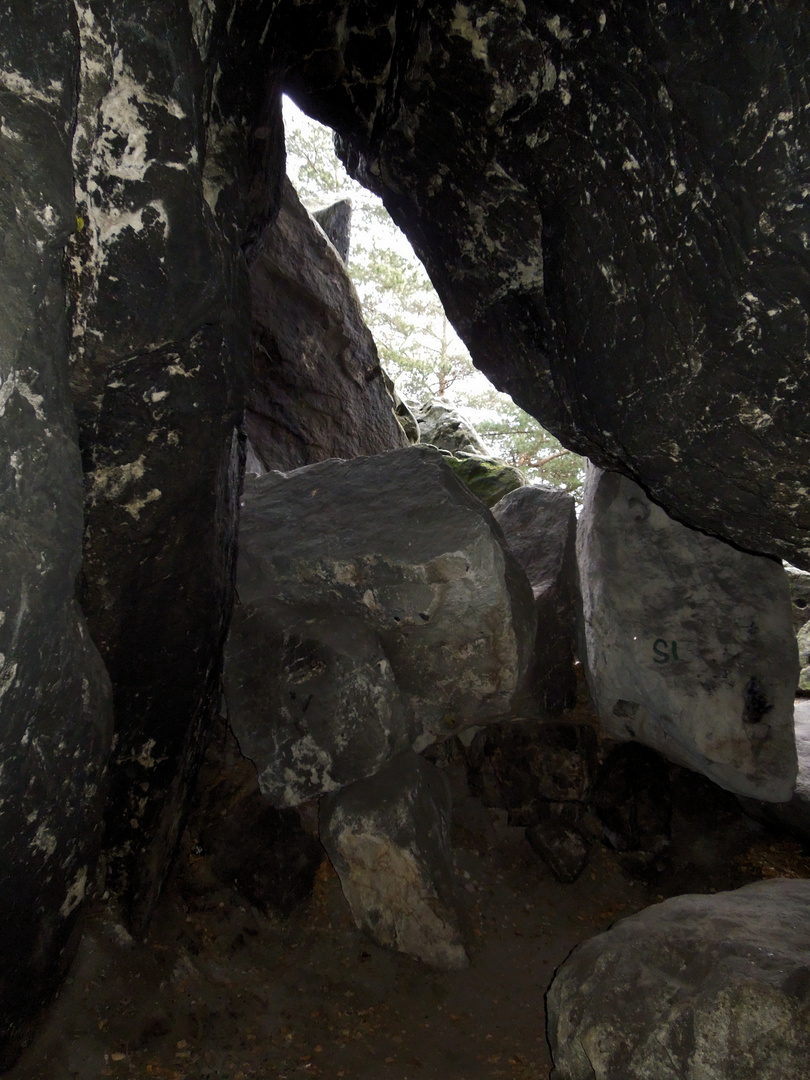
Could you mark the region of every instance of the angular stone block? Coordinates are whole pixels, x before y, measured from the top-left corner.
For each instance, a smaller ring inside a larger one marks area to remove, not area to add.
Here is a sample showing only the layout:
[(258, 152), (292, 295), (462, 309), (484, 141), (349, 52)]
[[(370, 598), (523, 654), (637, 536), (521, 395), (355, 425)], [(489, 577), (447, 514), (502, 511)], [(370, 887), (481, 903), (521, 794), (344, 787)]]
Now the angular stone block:
[(358, 783), (322, 800), (320, 814), (321, 838), (338, 873), (357, 926), (366, 929), (378, 944), (408, 954), (441, 969), (459, 969), (468, 963), (459, 923), (448, 834), (451, 801), (449, 783), (442, 771), (410, 752), (398, 756), (374, 777)]
[(606, 734), (621, 740), (637, 739), (671, 760), (702, 773), (732, 792), (778, 803), (789, 798), (797, 775), (792, 713), (798, 666), (787, 578), (779, 561), (748, 554), (671, 520), (632, 480), (590, 468), (577, 542), (583, 610), (580, 655), (586, 666), (589, 687)]

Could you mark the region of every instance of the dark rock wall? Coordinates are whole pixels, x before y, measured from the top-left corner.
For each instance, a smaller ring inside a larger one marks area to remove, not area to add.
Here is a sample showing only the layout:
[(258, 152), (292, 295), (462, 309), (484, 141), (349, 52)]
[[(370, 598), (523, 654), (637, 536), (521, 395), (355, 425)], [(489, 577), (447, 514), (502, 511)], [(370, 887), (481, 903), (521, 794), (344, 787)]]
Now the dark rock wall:
[(524, 4), (505, 0), (423, 5), (417, 33), (385, 39), (388, 66), (351, 65), (352, 79), (365, 78), (365, 99), (336, 61), (330, 69), (341, 86), (328, 90), (326, 57), (343, 56), (354, 41), (336, 9), (332, 44), (300, 60), (290, 85), (310, 79), (301, 101), (343, 132), (349, 171), (378, 191), (419, 252), (478, 365), (571, 448), (638, 480), (671, 514), (743, 546), (809, 565), (807, 365), (810, 259), (806, 234), (810, 29), (801, 0), (731, 4), (723, 0), (692, 0), (676, 5), (625, 2)]
[(67, 383), (68, 331), (61, 260), (63, 247), (74, 223), (69, 117), (77, 56), (71, 4), (0, 5), (0, 309), (0, 913), (0, 1068), (9, 1063), (30, 1034), (31, 1017), (52, 992), (71, 957), (81, 900), (94, 877), (101, 822), (105, 765), (112, 737), (109, 682), (75, 599), (75, 584), (81, 561), (82, 481), (74, 418)]

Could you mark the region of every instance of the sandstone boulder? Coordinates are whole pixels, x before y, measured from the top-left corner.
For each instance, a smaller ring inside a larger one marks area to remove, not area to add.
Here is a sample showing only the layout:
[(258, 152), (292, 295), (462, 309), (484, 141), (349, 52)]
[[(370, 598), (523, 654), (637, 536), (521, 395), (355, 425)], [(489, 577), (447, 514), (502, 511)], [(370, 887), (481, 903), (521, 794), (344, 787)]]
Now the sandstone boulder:
[(574, 501), (571, 496), (547, 486), (530, 485), (511, 492), (493, 507), (493, 515), (503, 530), (508, 546), (525, 570), (532, 587), (538, 619), (537, 637), (528, 708), (539, 708), (542, 712), (556, 713), (573, 706), (576, 700), (577, 685), (574, 664), (574, 646), (578, 592), (576, 552), (576, 518)]
[(493, 457), (485, 457), (464, 453), (447, 457), (448, 463), (458, 477), (462, 480), (472, 493), (491, 509), (509, 493), (525, 485), (526, 481), (519, 469)]
[(618, 922), (611, 929), (579, 946), (558, 970), (547, 996), (548, 1035), (554, 1061), (553, 1080), (804, 1080), (810, 1058), (810, 881), (773, 880), (710, 896), (679, 896)]
[(468, 963), (459, 923), (448, 834), (451, 803), (448, 779), (439, 769), (410, 752), (397, 757), (375, 776), (322, 799), (320, 817), (322, 840), (339, 876), (357, 926), (366, 929), (378, 944), (403, 952), (441, 969), (459, 969)]
[[(313, 618), (326, 626), (336, 616), (355, 621), (378, 640), (381, 653), (372, 663), (387, 661), (394, 682), (417, 718), (420, 746), (449, 736), (456, 730), (506, 715), (526, 675), (535, 633), (531, 592), (524, 573), (507, 549), (490, 513), (456, 479), (438, 451), (422, 446), (351, 461), (330, 461), (287, 473), (271, 473), (246, 481), (240, 539), (238, 589), (244, 622), (269, 605), (288, 612), (288, 629)], [(256, 677), (267, 662), (260, 644), (256, 654)]]
[(805, 694), (810, 693), (810, 620), (802, 625), (799, 630), (797, 636), (797, 641), (799, 652), (799, 676), (798, 689), (800, 693)]
[(253, 348), (246, 403), (245, 425), (253, 450), (264, 469), (292, 469), (333, 457), (346, 458), (372, 454), (407, 445), (407, 439), (395, 417), (374, 341), (363, 319), (359, 301), (338, 250), (301, 204), (291, 183), (285, 179), (278, 219), (264, 231), (261, 247), (250, 268)]
[(352, 205), (350, 199), (344, 199), (313, 212), (312, 216), (321, 228), (337, 252), (344, 264), (348, 264), (349, 258), (351, 231)]
[(492, 451), (480, 437), (471, 424), (464, 418), (456, 407), (440, 398), (433, 398), (421, 404), (414, 412), (419, 426), (421, 442), (447, 451), (453, 454), (465, 453), (486, 458), (492, 457)]
[(795, 705), (794, 718), (795, 738), (798, 762), (798, 770), (795, 786), (790, 800), (779, 804), (758, 802), (751, 799), (740, 799), (746, 813), (757, 819), (787, 830), (806, 843), (810, 840), (810, 700), (798, 700)]
[(790, 797), (796, 773), (792, 710), (798, 670), (787, 579), (780, 563), (764, 557), (747, 554), (672, 520), (633, 482), (616, 474), (590, 469), (577, 540), (583, 611), (580, 656), (585, 664), (590, 690), (606, 734), (621, 740), (634, 739), (660, 751), (666, 758), (702, 773), (730, 791), (777, 803)]

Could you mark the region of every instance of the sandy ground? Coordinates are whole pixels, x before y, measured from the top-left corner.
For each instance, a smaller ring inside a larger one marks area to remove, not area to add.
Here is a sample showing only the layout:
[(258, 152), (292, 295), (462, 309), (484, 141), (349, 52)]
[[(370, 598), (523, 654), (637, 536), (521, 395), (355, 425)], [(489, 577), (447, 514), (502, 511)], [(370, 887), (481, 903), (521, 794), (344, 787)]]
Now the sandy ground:
[(287, 918), (257, 910), (236, 890), (200, 873), (200, 850), (193, 816), (176, 866), (145, 942), (133, 942), (109, 903), (94, 900), (76, 962), (36, 1041), (7, 1076), (8, 1080), (95, 1080), (99, 1077), (186, 1080), (291, 1080), (306, 1077), (354, 1080), (547, 1080), (551, 1065), (545, 1034), (544, 995), (555, 970), (577, 943), (610, 926), (618, 918), (673, 894), (733, 888), (765, 876), (810, 876), (810, 852), (744, 817), (732, 797), (681, 769), (673, 804), (672, 843), (665, 859), (644, 867), (598, 843), (581, 878), (570, 886), (558, 883), (517, 829), (506, 826), (504, 811), (488, 811), (475, 799), (463, 797), (454, 815), (453, 842), (460, 898), (469, 920), (471, 965), (464, 972), (436, 972), (411, 959), (382, 950), (355, 928), (335, 874), (325, 860), (318, 871), (313, 894)]

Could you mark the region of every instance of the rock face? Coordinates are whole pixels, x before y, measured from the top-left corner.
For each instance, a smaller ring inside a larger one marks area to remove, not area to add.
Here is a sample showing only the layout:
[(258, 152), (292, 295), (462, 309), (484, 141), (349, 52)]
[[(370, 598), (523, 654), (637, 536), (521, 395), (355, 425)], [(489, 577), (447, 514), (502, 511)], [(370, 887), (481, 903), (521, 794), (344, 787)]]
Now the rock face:
[(538, 626), (530, 704), (536, 704), (543, 712), (556, 713), (574, 706), (577, 689), (574, 661), (574, 646), (578, 589), (575, 504), (571, 496), (549, 487), (530, 485), (511, 492), (493, 507), (493, 515), (503, 530), (508, 546), (526, 572), (532, 587), (538, 619)]
[(460, 454), (461, 455), (448, 457), (448, 463), (454, 472), (477, 498), (490, 508), (494, 507), (505, 495), (526, 484), (525, 478), (518, 469), (492, 457), (486, 458), (472, 455)]
[(810, 841), (810, 700), (796, 701), (794, 716), (795, 736), (798, 764), (796, 784), (790, 800), (780, 804), (767, 804), (748, 799), (740, 800), (746, 812), (757, 819), (788, 830), (805, 842)]
[(471, 454), (486, 458), (492, 457), (492, 451), (483, 441), (473, 427), (459, 412), (454, 406), (436, 397), (424, 403), (414, 411), (419, 428), (421, 442), (446, 450), (455, 455), (461, 453)]
[(799, 665), (800, 669), (798, 687), (799, 692), (805, 694), (810, 693), (810, 620), (799, 629), (797, 636), (797, 641), (799, 652)]
[(789, 581), (794, 620), (794, 627), (797, 633), (810, 617), (810, 573), (791, 566), (786, 565), (786, 571)]
[[(231, 725), (243, 753), (256, 764), (261, 791), (277, 808), (292, 807), (373, 774), (395, 754), (409, 747), (417, 734), (412, 713), (396, 683), (392, 668), (375, 633), (361, 620), (326, 611), (305, 620), (293, 609), (268, 604), (243, 602), (235, 611), (227, 646), (226, 691)], [(239, 592), (246, 597), (256, 597), (266, 582), (250, 577), (251, 564), (239, 577)]]
[(680, 519), (753, 550), (778, 554), (810, 569), (810, 509), (805, 492), (808, 451), (808, 331), (803, 312), (808, 269), (803, 241), (810, 134), (799, 118), (810, 100), (806, 58), (810, 53), (810, 29), (800, 0), (774, 6), (729, 4), (724, 0), (685, 0), (675, 16), (669, 6), (540, 5), (474, 0), (463, 5), (395, 5), (383, 4), (364, 19), (365, 40), (378, 48), (362, 50), (347, 3), (331, 8), (329, 22), (301, 15), (320, 45), (289, 61), (291, 87), (305, 106), (340, 130), (350, 172), (378, 192), (419, 253), (477, 364), (565, 444), (607, 468), (632, 474), (659, 503)]
[(586, 667), (590, 690), (606, 734), (622, 740), (635, 739), (659, 751), (671, 760), (703, 773), (727, 790), (775, 803), (790, 797), (796, 773), (792, 704), (798, 674), (787, 579), (779, 562), (749, 555), (673, 521), (633, 483), (622, 476), (594, 469), (589, 472), (577, 540), (584, 619), (580, 655)]
[[(506, 714), (526, 675), (534, 634), (534, 617), (528, 581), (506, 548), (489, 512), (468, 493), (434, 449), (414, 447), (348, 462), (329, 461), (286, 474), (272, 473), (246, 482), (241, 530), (238, 588), (243, 622), (268, 604), (287, 606), (290, 628), (312, 618), (327, 625), (336, 616), (360, 623), (379, 644), (368, 646), (367, 663), (387, 661), (397, 686), (417, 718), (421, 744), (450, 736), (456, 730)], [(267, 659), (260, 647), (256, 655), (256, 676)], [(305, 639), (310, 631), (293, 631)]]
[(348, 263), (349, 259), (351, 228), (352, 205), (350, 199), (343, 199), (331, 205), (315, 211), (312, 215), (336, 250), (344, 264)]
[(325, 798), (320, 805), (321, 838), (337, 871), (357, 925), (367, 930), (378, 944), (398, 950), (441, 969), (463, 968), (468, 962), (459, 925), (449, 840), (450, 788), (442, 771), (410, 752), (396, 757), (377, 775)]
[(290, 182), (285, 180), (279, 217), (264, 233), (260, 251), (250, 268), (253, 334), (253, 362), (249, 381), (245, 425), (254, 452), (264, 469), (292, 469), (334, 457), (353, 458), (407, 445), (407, 440), (394, 414), (394, 404), (387, 390), (372, 336), (363, 320), (359, 301), (338, 253), (300, 202)]
[(68, 334), (61, 253), (75, 223), (70, 139), (63, 120), (69, 109), (78, 54), (76, 41), (52, 31), (53, 16), (67, 18), (68, 8), (40, 20), (39, 11), (15, 6), (0, 15), (0, 185), (2, 316), (0, 320), (0, 866), (0, 957), (0, 1068), (7, 1066), (30, 1037), (32, 1018), (52, 993), (70, 961), (83, 899), (93, 880), (99, 847), (105, 769), (112, 737), (109, 682), (75, 598), (81, 560), (82, 480), (74, 416), (68, 388)]
[(554, 1061), (553, 1080), (769, 1080), (802, 1080), (806, 1076), (810, 1039), (810, 881), (777, 880), (758, 883), (728, 894), (676, 897), (617, 923), (614, 927), (579, 946), (558, 971), (547, 995), (548, 1035)]

